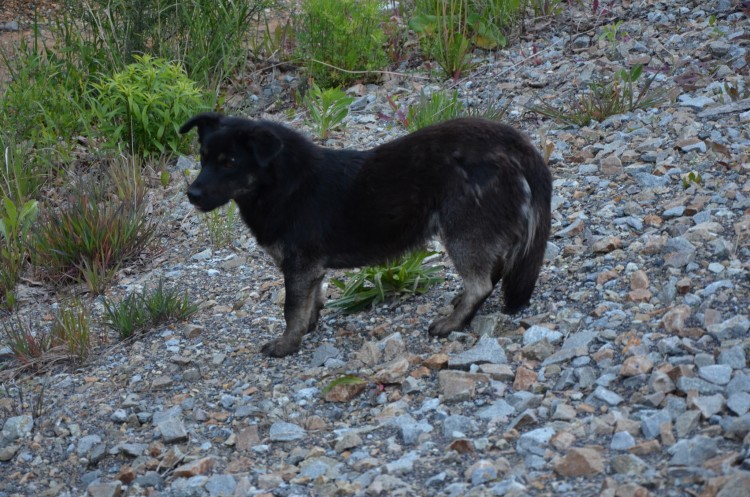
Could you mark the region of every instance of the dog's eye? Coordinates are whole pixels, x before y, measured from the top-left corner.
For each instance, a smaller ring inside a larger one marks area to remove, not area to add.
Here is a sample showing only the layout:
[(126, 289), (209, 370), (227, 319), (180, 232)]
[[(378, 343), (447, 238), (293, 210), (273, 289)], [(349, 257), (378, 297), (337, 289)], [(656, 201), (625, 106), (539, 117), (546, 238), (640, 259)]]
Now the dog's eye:
[(236, 164), (236, 159), (233, 157), (226, 157), (221, 161), (221, 165), (226, 168), (231, 168), (235, 166)]

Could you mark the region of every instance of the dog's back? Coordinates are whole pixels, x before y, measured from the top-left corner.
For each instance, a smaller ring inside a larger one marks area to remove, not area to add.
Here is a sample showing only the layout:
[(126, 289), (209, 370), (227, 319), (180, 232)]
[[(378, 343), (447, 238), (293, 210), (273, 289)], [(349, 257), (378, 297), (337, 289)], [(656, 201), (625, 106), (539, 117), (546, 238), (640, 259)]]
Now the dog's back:
[(511, 127), (483, 119), (466, 118), (449, 121), (426, 128), (373, 149), (357, 160), (356, 171), (341, 200), (340, 219), (332, 234), (330, 255), (341, 247), (341, 259), (334, 257), (328, 264), (333, 267), (356, 266), (399, 255), (406, 249), (419, 245), (436, 232), (440, 234), (451, 257), (458, 269), (468, 273), (489, 272), (493, 287), (502, 278), (507, 312), (516, 311), (528, 303), (542, 264), (550, 227), (551, 175), (543, 159), (526, 137)]

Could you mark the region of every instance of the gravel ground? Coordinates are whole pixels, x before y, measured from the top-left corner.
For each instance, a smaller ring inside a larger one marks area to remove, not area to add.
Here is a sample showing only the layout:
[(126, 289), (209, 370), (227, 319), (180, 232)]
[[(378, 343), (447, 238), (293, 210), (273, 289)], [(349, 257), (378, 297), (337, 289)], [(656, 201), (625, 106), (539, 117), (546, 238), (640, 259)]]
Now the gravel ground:
[[(282, 275), (238, 223), (231, 248), (212, 251), (203, 224), (184, 197), (184, 183), (176, 173), (171, 187), (153, 192), (153, 215), (160, 220), (161, 248), (141, 266), (122, 272), (112, 296), (148, 287), (160, 278), (202, 300), (201, 309), (189, 322), (162, 327), (128, 346), (114, 346), (111, 336), (86, 367), (16, 380), (0, 403), (0, 496), (414, 496), (660, 496), (747, 497), (750, 493), (750, 213), (750, 27), (747, 10), (732, 0), (619, 2), (596, 19), (588, 13), (535, 23), (517, 44), (497, 54), (476, 54), (477, 69), (455, 84), (419, 75), (351, 89), (359, 98), (345, 131), (328, 140), (331, 147), (370, 147), (404, 133), (381, 118), (392, 114), (386, 95), (413, 102), (421, 89), (456, 88), (465, 104), (480, 108), (492, 102), (508, 105), (507, 121), (554, 148), (549, 162), (554, 176), (553, 229), (547, 261), (530, 307), (518, 317), (501, 315), (498, 294), (489, 299), (468, 331), (437, 341), (426, 334), (428, 322), (445, 312), (460, 283), (445, 258), (445, 282), (424, 295), (348, 316), (324, 310), (318, 331), (307, 337), (298, 355), (274, 360), (259, 354), (259, 345), (281, 332)], [(553, 105), (601, 75), (639, 61), (656, 70), (656, 86), (670, 89), (675, 99), (662, 107), (618, 115), (583, 128), (565, 127), (528, 111), (527, 106), (543, 99)], [(23, 287), (22, 314), (51, 319), (55, 299), (35, 287)], [(261, 111), (296, 77), (280, 74), (241, 104)], [(598, 36), (617, 18), (624, 38), (614, 47)], [(324, 388), (343, 374), (365, 379), (364, 384)], [(174, 167), (192, 170), (198, 167), (185, 157)], [(682, 182), (689, 172), (701, 175), (701, 183)], [(289, 124), (309, 132), (300, 116)], [(13, 392), (23, 388), (23, 403)]]

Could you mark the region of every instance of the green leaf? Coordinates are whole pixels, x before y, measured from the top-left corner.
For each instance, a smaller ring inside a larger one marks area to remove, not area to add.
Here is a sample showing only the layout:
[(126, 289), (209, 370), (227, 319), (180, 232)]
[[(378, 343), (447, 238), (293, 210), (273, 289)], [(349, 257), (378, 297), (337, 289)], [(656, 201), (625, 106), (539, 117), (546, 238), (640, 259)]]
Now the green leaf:
[(360, 385), (367, 384), (366, 380), (356, 376), (352, 375), (346, 375), (335, 379), (328, 383), (320, 392), (324, 395), (331, 391), (335, 387), (339, 385)]

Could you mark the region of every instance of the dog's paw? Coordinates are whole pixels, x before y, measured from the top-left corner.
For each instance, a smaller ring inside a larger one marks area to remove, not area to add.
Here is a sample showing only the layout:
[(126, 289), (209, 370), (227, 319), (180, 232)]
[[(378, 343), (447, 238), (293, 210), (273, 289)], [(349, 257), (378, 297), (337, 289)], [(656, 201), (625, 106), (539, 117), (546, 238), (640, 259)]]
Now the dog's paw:
[(457, 326), (456, 328), (448, 317), (437, 319), (430, 324), (428, 332), (431, 336), (441, 338), (447, 337), (451, 332), (456, 330)]
[(260, 350), (265, 354), (271, 357), (281, 358), (297, 352), (300, 347), (300, 342), (296, 341), (290, 341), (283, 338), (279, 338), (265, 343)]

